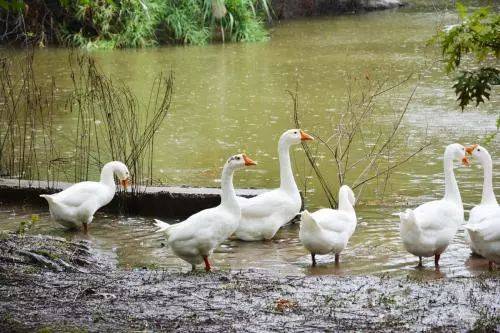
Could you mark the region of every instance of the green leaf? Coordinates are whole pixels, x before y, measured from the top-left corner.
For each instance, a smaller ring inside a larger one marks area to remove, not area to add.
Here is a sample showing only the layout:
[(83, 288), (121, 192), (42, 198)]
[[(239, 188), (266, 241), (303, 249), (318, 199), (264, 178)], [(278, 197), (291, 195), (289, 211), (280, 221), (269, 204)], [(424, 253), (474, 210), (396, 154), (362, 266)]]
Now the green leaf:
[(467, 9), (462, 3), (458, 2), (457, 1), (456, 8), (460, 18), (463, 20), (466, 18), (467, 14)]
[(0, 7), (1, 7), (6, 10), (9, 10), (10, 6), (9, 3), (4, 0), (0, 0)]

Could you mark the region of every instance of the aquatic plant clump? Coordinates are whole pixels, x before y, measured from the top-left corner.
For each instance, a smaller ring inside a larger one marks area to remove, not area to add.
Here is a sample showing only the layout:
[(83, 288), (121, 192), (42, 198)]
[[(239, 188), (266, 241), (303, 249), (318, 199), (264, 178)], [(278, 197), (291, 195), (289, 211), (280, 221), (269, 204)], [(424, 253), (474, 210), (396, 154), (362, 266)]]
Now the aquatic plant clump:
[(0, 1), (0, 22), (3, 30), (0, 34), (0, 43), (13, 42), (44, 46), (50, 43), (87, 48), (113, 48), (146, 47), (164, 43), (175, 43), (200, 45), (219, 40), (236, 42), (253, 41), (261, 41), (267, 39), (268, 35), (264, 25), (264, 17), (271, 18), (269, 0), (177, 0), (169, 1), (155, 0), (93, 1), (83, 0), (73, 1), (63, 0), (55, 1), (19, 0), (12, 2)]
[(75, 56), (70, 62), (72, 71), (73, 87), (72, 93), (67, 102), (70, 112), (74, 114), (77, 119), (74, 140), (70, 140), (74, 146), (74, 182), (88, 180), (92, 170), (101, 169), (104, 162), (112, 160), (122, 161), (130, 168), (133, 179), (132, 190), (138, 189), (136, 185), (152, 185), (152, 164), (154, 152), (154, 141), (156, 134), (169, 112), (173, 91), (173, 74), (165, 75), (161, 73), (153, 82), (147, 104), (143, 108), (128, 86), (122, 83), (117, 83), (100, 71), (93, 58), (86, 56)]
[(30, 51), (26, 56), (19, 59), (0, 59), (0, 176), (9, 176), (14, 178), (31, 180), (45, 178), (48, 184), (58, 177), (60, 160), (54, 142), (55, 127), (54, 122), (54, 115), (57, 104), (54, 97), (56, 89), (54, 80), (44, 87), (36, 77), (33, 68), (34, 54)]
[[(173, 74), (159, 74), (152, 83), (149, 98), (142, 104), (126, 84), (115, 82), (101, 71), (92, 57), (73, 55), (69, 57), (73, 87), (64, 99), (65, 103), (57, 103), (54, 97), (59, 88), (54, 78), (46, 88), (41, 88), (41, 80), (34, 75), (34, 52), (29, 52), (26, 56), (19, 59), (5, 58), (0, 60), (0, 126), (0, 176), (6, 176), (17, 179), (21, 184), (21, 179), (32, 181), (46, 181), (49, 188), (57, 181), (66, 180), (77, 182), (91, 179), (105, 163), (111, 160), (120, 160), (130, 167), (133, 179), (132, 190), (135, 191), (139, 185), (150, 185), (152, 181), (152, 159), (156, 134), (163, 123), (170, 109), (173, 87)], [(74, 115), (76, 125), (73, 131), (55, 125), (54, 116), (55, 112), (69, 112)], [(56, 138), (64, 138), (56, 143)]]

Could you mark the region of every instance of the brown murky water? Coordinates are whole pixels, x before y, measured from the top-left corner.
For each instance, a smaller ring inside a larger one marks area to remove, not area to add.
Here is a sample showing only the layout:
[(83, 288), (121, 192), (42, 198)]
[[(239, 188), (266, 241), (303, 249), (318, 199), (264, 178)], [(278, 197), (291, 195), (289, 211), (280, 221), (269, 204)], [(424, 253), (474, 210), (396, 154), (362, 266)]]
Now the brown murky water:
[[(292, 103), (286, 91), (299, 84), (303, 129), (326, 136), (331, 126), (330, 120), (343, 110), (345, 103), (346, 74), (363, 77), (367, 72), (374, 80), (389, 76), (394, 82), (414, 71), (422, 72), (418, 88), (401, 129), (409, 150), (430, 139), (433, 143), (426, 151), (395, 172), (383, 196), (372, 186), (368, 188), (358, 209), (359, 224), (339, 267), (335, 267), (330, 256), (319, 257), (320, 267), (309, 269), (309, 256), (299, 243), (297, 225), (283, 228), (273, 242), (247, 243), (229, 240), (212, 257), (216, 267), (223, 269), (262, 268), (289, 274), (342, 274), (388, 273), (395, 274), (413, 272), (431, 277), (468, 275), (484, 271), (483, 262), (471, 259), (461, 231), (442, 258), (440, 272), (435, 272), (430, 261), (424, 271), (415, 271), (416, 258), (405, 252), (399, 239), (397, 218), (391, 214), (407, 203), (410, 207), (441, 196), (443, 191), (442, 154), (445, 146), (453, 142), (468, 143), (479, 142), (494, 130), (498, 100), (463, 113), (458, 112), (449, 80), (443, 73), (435, 51), (423, 47), (440, 23), (454, 21), (453, 14), (419, 13), (400, 11), (387, 11), (363, 15), (291, 21), (273, 27), (271, 40), (266, 43), (159, 48), (144, 50), (97, 51), (93, 53), (103, 70), (130, 84), (138, 96), (147, 97), (151, 82), (159, 71), (172, 68), (175, 72), (175, 93), (172, 112), (159, 133), (154, 164), (156, 180), (169, 184), (186, 184), (198, 186), (218, 186), (219, 165), (230, 155), (243, 150), (260, 163), (258, 167), (238, 174), (234, 183), (239, 187), (273, 187), (279, 185), (276, 143), (281, 132), (292, 126)], [(88, 237), (104, 252), (115, 258), (120, 265), (165, 267), (187, 271), (188, 266), (160, 245), (161, 235), (155, 233), (151, 219), (98, 215)], [(12, 230), (32, 213), (40, 214), (41, 220), (33, 231), (72, 237), (84, 237), (78, 233), (67, 232), (49, 221), (47, 211), (29, 208), (0, 206), (1, 228)], [(48, 49), (39, 51), (36, 60), (40, 77), (57, 76), (63, 97), (68, 78), (67, 49)], [(464, 204), (467, 210), (480, 200), (482, 173), (478, 166), (456, 170)], [(414, 84), (414, 80), (376, 103), (382, 115), (372, 129), (389, 128), (392, 111), (403, 106)], [(307, 194), (307, 207), (313, 210), (327, 204), (319, 185), (313, 179)], [(300, 185), (309, 175), (301, 149), (294, 150), (297, 180)], [(487, 146), (494, 159), (494, 184), (500, 184), (498, 138)], [(57, 119), (61, 139), (75, 121), (62, 109)], [(336, 177), (332, 164), (331, 180)], [(359, 148), (364, 144), (356, 141)]]

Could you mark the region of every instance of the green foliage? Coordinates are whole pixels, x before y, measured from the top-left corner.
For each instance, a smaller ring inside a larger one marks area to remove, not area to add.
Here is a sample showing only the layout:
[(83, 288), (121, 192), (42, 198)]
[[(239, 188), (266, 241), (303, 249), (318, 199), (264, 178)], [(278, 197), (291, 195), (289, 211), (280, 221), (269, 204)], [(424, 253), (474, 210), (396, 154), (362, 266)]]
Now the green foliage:
[(36, 214), (32, 214), (30, 220), (25, 221), (21, 221), (21, 222), (16, 233), (21, 236), (24, 236), (39, 220), (39, 216)]
[(500, 81), (499, 71), (490, 64), (498, 61), (500, 54), (500, 14), (493, 12), (487, 7), (480, 8), (469, 15), (466, 7), (458, 2), (457, 11), (462, 23), (451, 27), (437, 34), (435, 38), (440, 45), (445, 64), (445, 68), (448, 73), (455, 71), (461, 68), (474, 67), (469, 70), (462, 70), (456, 78), (455, 89), (458, 98), (459, 104), (462, 109), (469, 104), (475, 102), (476, 106), (490, 98), (491, 85), (498, 85)]
[(207, 15), (200, 1), (194, 0), (185, 0), (183, 1), (173, 1), (171, 5), (167, 6), (163, 18), (164, 26), (167, 34), (173, 42), (188, 44), (202, 45), (208, 43), (211, 37), (209, 28), (206, 25)]
[(225, 2), (228, 13), (222, 20), (222, 24), (223, 28), (230, 32), (230, 40), (234, 42), (242, 41), (249, 42), (261, 41), (267, 39), (267, 34), (259, 17), (256, 16), (253, 0), (226, 0)]
[(446, 31), (440, 32), (438, 36), (446, 66), (446, 70), (450, 72), (458, 68), (461, 64), (463, 57), (468, 54), (473, 54), (477, 61), (483, 61), (489, 56), (493, 56), (497, 58), (500, 56), (500, 14), (492, 12), (488, 7), (480, 8), (468, 15), (465, 7), (458, 2), (457, 9), (462, 23), (452, 27)]
[(203, 45), (216, 38), (219, 31), (224, 36), (222, 40), (229, 40), (233, 42), (247, 42), (262, 41), (268, 38), (267, 32), (264, 27), (260, 14), (270, 16), (268, 0), (182, 0), (180, 1), (172, 1), (171, 5), (167, 6), (163, 21), (164, 21), (166, 30), (170, 31), (174, 41), (185, 44)]
[(2, 8), (6, 10), (20, 10), (24, 8), (24, 1), (20, 0), (7, 1), (5, 0), (0, 0), (0, 8)]
[(490, 97), (491, 85), (500, 85), (500, 71), (494, 68), (488, 67), (480, 68), (474, 71), (461, 71), (457, 78), (457, 81), (453, 87), (458, 98), (459, 104), (462, 109), (470, 103), (475, 102), (477, 107), (480, 103), (484, 103), (484, 98), (489, 99)]
[(133, 0), (125, 0), (118, 2), (108, 0), (106, 1), (82, 1), (66, 5), (66, 9), (73, 13), (75, 18), (84, 24), (78, 32), (73, 32), (68, 23), (65, 23), (63, 29), (64, 37), (69, 44), (89, 48), (115, 48), (138, 47), (148, 47), (156, 44), (155, 31), (159, 21), (160, 15), (165, 9), (165, 2), (156, 0), (145, 0), (141, 1)]
[[(22, 17), (30, 29), (23, 32), (25, 40), (30, 40), (41, 46), (51, 42), (87, 48), (114, 48), (147, 47), (164, 42), (201, 45), (217, 39), (222, 35), (222, 39), (236, 42), (245, 41), (261, 41), (267, 39), (267, 32), (264, 27), (263, 18), (271, 19), (270, 0), (120, 0), (73, 0), (61, 0), (50, 2), (42, 2), (31, 0), (20, 0), (12, 1), (0, 0), (0, 7), (16, 14), (0, 17), (6, 21), (6, 28), (9, 29), (9, 23), (15, 29), (20, 29), (19, 20), (13, 19), (14, 16)], [(9, 34), (19, 40), (19, 33)]]

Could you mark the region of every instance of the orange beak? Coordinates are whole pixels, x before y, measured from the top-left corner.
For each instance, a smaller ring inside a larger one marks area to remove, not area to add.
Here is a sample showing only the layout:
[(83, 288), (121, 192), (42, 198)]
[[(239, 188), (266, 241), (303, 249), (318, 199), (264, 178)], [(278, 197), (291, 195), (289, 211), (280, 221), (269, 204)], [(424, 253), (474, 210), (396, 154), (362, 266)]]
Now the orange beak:
[(256, 165), (257, 163), (244, 154), (243, 153), (243, 158), (246, 166)]
[(470, 162), (468, 158), (464, 156), (462, 159), (462, 164), (465, 166), (469, 166), (470, 164)]
[(305, 132), (301, 130), (300, 129), (301, 139), (302, 141), (309, 140), (314, 140), (314, 138)]
[(473, 145), (466, 147), (465, 150), (467, 154), (472, 155), (472, 153), (474, 150), (478, 145), (479, 144), (473, 144)]
[(128, 179), (124, 179), (120, 181), (122, 187), (126, 190), (127, 190), (127, 189), (130, 184), (131, 183), (129, 179), (127, 178)]

